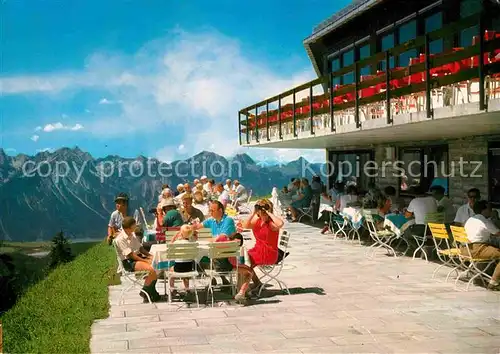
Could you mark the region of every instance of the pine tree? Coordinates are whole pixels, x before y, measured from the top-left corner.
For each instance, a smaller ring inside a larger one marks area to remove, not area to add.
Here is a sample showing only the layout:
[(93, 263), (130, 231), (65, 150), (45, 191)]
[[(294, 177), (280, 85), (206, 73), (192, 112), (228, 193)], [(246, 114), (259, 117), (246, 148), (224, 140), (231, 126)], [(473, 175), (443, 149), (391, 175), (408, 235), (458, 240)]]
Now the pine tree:
[(68, 239), (64, 235), (61, 230), (52, 240), (53, 244), (50, 253), (50, 263), (49, 267), (54, 268), (61, 264), (69, 262), (74, 258), (72, 254)]

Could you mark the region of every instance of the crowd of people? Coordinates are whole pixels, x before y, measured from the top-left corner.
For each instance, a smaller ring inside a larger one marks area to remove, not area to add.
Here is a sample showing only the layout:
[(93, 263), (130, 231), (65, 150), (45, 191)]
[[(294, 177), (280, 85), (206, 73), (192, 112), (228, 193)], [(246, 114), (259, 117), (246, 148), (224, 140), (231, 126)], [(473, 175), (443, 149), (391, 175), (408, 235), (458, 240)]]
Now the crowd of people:
[[(237, 181), (227, 180), (225, 184), (217, 184), (203, 176), (199, 181), (195, 180), (192, 186), (188, 184), (178, 185), (175, 191), (164, 185), (158, 199), (158, 205), (153, 211), (156, 217), (155, 222), (156, 227), (161, 229), (168, 228), (178, 231), (168, 242), (173, 243), (192, 242), (197, 241), (197, 229), (206, 228), (211, 229), (212, 242), (235, 241), (243, 245), (243, 238), (237, 231), (235, 220), (226, 214), (226, 207), (233, 206), (236, 210), (239, 205), (248, 201), (248, 195), (245, 188)], [(163, 298), (156, 291), (157, 271), (152, 265), (153, 256), (149, 253), (151, 244), (142, 240), (144, 230), (139, 218), (128, 215), (128, 196), (121, 192), (115, 199), (116, 209), (109, 218), (107, 242), (114, 243), (123, 266), (126, 271), (147, 271), (148, 275), (140, 294), (146, 302), (148, 296), (153, 301), (159, 301)], [(241, 279), (241, 286), (235, 297), (236, 301), (244, 301), (256, 290), (262, 286), (254, 270), (258, 265), (271, 265), (276, 263), (279, 257), (278, 238), (279, 232), (284, 223), (280, 217), (274, 214), (274, 205), (269, 199), (260, 199), (256, 204), (249, 216), (240, 225), (241, 229), (251, 229), (255, 239), (255, 246), (249, 250), (247, 264), (238, 264), (238, 275)], [(180, 273), (196, 270), (203, 272), (207, 264), (199, 264), (193, 260), (176, 260), (170, 270)], [(230, 259), (223, 264), (226, 272), (228, 267), (235, 267), (238, 260)], [(183, 280), (187, 292), (189, 286), (189, 278)], [(220, 277), (223, 284), (229, 281), (224, 277)]]
[[(405, 199), (396, 196), (396, 188), (389, 186), (381, 190), (372, 185), (362, 197), (355, 185), (346, 186), (341, 183), (336, 183), (330, 191), (323, 190), (321, 197), (321, 203), (333, 205), (333, 212), (337, 213), (347, 207), (359, 207), (365, 209), (375, 209), (376, 213), (372, 214), (377, 230), (384, 230), (384, 218), (390, 213), (402, 214), (409, 220), (414, 219), (414, 224), (409, 227), (402, 236), (411, 241), (413, 235), (424, 235), (426, 228), (426, 214), (442, 213), (443, 221), (451, 235), (450, 225), (464, 226), (470, 245), (470, 256), (477, 259), (488, 258), (500, 258), (500, 219), (498, 214), (487, 201), (482, 199), (479, 189), (471, 188), (467, 193), (467, 202), (456, 209), (451, 200), (447, 197), (445, 188), (440, 185), (431, 186), (428, 192), (420, 188), (414, 188), (414, 197), (407, 203)], [(494, 270), (488, 288), (495, 290), (500, 290), (500, 262)], [(330, 228), (326, 225), (321, 232), (325, 233)], [(325, 218), (329, 221), (330, 215), (325, 212)], [(461, 252), (467, 252), (464, 248)]]

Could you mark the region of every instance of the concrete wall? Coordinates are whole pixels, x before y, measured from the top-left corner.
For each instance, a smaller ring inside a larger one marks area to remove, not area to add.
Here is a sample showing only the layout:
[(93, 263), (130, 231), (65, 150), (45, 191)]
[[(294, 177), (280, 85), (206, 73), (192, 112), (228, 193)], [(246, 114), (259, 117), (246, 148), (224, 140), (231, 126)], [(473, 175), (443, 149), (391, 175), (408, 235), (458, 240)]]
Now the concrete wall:
[[(488, 138), (481, 136), (449, 141), (449, 150), (450, 172), (453, 175), (449, 178), (450, 182), (450, 196), (455, 204), (459, 204), (463, 203), (467, 190), (474, 187), (479, 189), (483, 199), (488, 199)], [(461, 157), (464, 162), (461, 169), (460, 164)]]

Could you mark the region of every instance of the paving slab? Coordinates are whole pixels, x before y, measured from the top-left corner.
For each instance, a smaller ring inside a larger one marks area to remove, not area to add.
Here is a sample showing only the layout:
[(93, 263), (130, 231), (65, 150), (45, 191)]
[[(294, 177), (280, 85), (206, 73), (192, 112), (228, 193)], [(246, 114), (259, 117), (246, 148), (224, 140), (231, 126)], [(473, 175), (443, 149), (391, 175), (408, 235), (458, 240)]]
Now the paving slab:
[[(334, 240), (331, 235), (321, 235), (319, 229), (299, 223), (285, 224), (291, 235), (288, 258), (280, 278), (288, 285), (291, 295), (286, 295), (274, 284), (263, 292), (261, 298), (243, 306), (227, 301), (217, 302), (213, 308), (202, 303), (199, 308), (182, 302), (143, 304), (136, 289), (126, 292), (120, 305), (122, 285), (110, 287), (110, 310), (108, 318), (94, 321), (90, 349), (92, 353), (352, 353), (500, 353), (500, 294), (474, 285), (465, 293), (465, 283), (460, 282), (456, 290), (453, 279), (445, 282), (446, 273), (444, 269), (432, 280), (432, 274), (437, 264), (407, 257), (390, 258), (382, 251), (378, 251), (370, 258), (366, 256), (366, 246), (343, 240)], [(163, 284), (157, 284), (158, 292), (163, 293)], [(200, 289), (204, 285), (200, 279)]]

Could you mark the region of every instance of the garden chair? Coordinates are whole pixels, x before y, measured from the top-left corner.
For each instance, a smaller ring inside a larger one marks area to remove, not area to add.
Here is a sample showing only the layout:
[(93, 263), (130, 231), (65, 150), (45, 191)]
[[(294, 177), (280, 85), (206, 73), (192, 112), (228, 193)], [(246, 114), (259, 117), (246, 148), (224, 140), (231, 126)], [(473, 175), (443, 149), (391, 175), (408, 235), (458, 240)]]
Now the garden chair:
[(441, 263), (433, 272), (432, 278), (434, 278), (442, 267), (447, 266), (452, 268), (448, 273), (445, 282), (448, 281), (449, 277), (453, 272), (457, 272), (457, 275), (459, 275), (459, 269), (462, 265), (460, 257), (460, 250), (456, 247), (455, 243), (450, 242), (448, 232), (444, 224), (430, 223), (429, 222), (428, 226), (431, 231), (432, 236), (434, 244), (436, 249), (437, 255)]
[[(197, 242), (192, 242), (188, 243), (175, 243), (167, 244), (166, 251), (158, 253), (159, 262), (175, 262), (176, 259), (191, 260), (191, 259), (195, 261), (198, 257), (199, 251)], [(189, 278), (191, 284), (189, 288), (194, 290), (197, 304), (199, 308), (199, 302), (196, 284), (196, 277), (198, 276), (198, 272), (196, 269), (190, 272), (185, 272), (179, 273), (172, 271), (170, 267), (165, 270), (164, 285), (166, 293), (168, 288), (168, 302), (172, 303), (172, 290), (170, 286), (170, 279)]]
[(415, 259), (418, 252), (422, 253), (426, 261), (428, 262), (428, 257), (426, 252), (424, 249), (425, 244), (428, 238), (427, 235), (428, 227), (428, 223), (435, 223), (440, 224), (444, 223), (444, 213), (440, 213), (436, 212), (436, 213), (427, 213), (424, 220), (425, 226), (423, 235), (414, 233), (411, 234), (412, 238), (416, 241), (417, 247), (413, 253), (412, 260)]
[[(236, 292), (238, 272), (238, 262), (240, 254), (240, 246), (239, 241), (229, 241), (225, 242), (213, 242), (209, 244), (209, 254), (210, 264), (209, 269), (204, 271), (208, 278), (208, 292), (211, 296), (212, 308), (214, 305), (214, 289), (226, 287), (231, 287), (233, 297), (235, 296)], [(237, 265), (236, 269), (228, 270), (216, 269), (214, 262), (217, 260), (226, 259), (234, 257), (237, 260), (236, 265)], [(212, 281), (217, 277), (221, 277), (223, 276), (230, 279), (230, 284), (228, 285), (223, 284), (217, 285), (212, 284)]]
[(125, 292), (133, 288), (139, 288), (141, 293), (145, 294), (150, 304), (152, 303), (149, 294), (143, 290), (145, 278), (148, 276), (149, 271), (144, 271), (130, 272), (124, 269), (116, 244), (116, 239), (113, 240), (113, 245), (118, 263), (117, 272), (121, 277), (126, 279), (130, 282), (128, 286), (122, 283), (123, 288), (121, 292), (120, 297), (118, 301), (118, 305), (122, 304), (123, 297)]
[[(483, 258), (476, 258), (472, 257), (471, 251), (469, 245), (469, 243), (465, 229), (463, 227), (451, 226), (451, 229), (454, 241), (456, 244), (458, 249), (460, 249), (459, 257), (464, 264), (469, 264), (468, 269), (473, 275), (468, 282), (466, 289), (466, 292), (475, 279), (479, 277), (485, 286), (487, 285), (485, 278), (489, 281), (491, 277), (487, 272), (490, 266), (494, 265), (499, 259)], [(460, 277), (458, 276), (455, 282), (455, 286), (456, 286)], [(482, 270), (479, 267), (479, 265), (485, 265)]]
[(394, 232), (387, 230), (377, 230), (375, 222), (372, 215), (369, 212), (364, 215), (366, 223), (370, 236), (374, 242), (368, 249), (366, 252), (367, 257), (371, 251), (373, 251), (369, 257), (372, 258), (376, 250), (380, 248), (384, 248), (397, 258), (396, 252), (391, 245), (393, 239), (397, 238), (397, 236)]
[(281, 280), (278, 277), (282, 272), (285, 261), (287, 255), (287, 251), (290, 237), (290, 235), (287, 230), (283, 230), (281, 236), (280, 235), (279, 247), (283, 253), (283, 258), (273, 265), (264, 265), (256, 267), (264, 274), (259, 280), (261, 281), (262, 285), (259, 290), (258, 295), (260, 297), (262, 291), (266, 285), (273, 281), (277, 283), (281, 290), (285, 289), (289, 296), (290, 292), (286, 284)]

